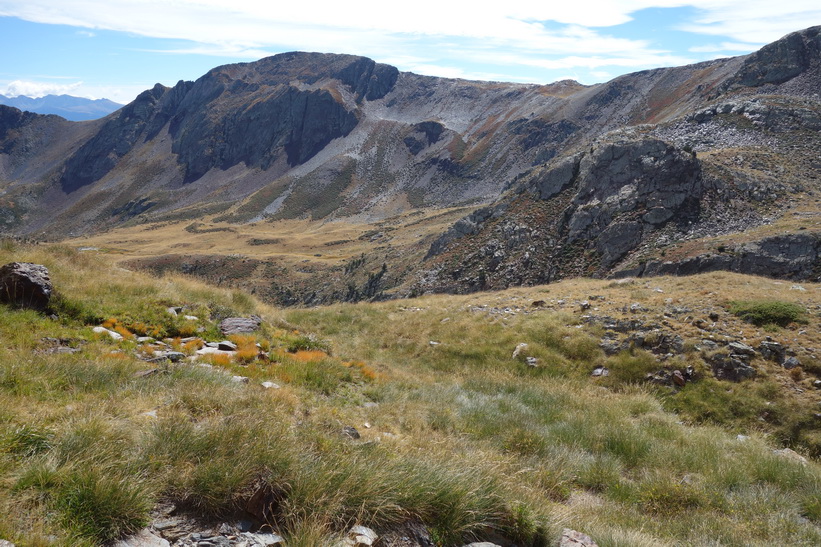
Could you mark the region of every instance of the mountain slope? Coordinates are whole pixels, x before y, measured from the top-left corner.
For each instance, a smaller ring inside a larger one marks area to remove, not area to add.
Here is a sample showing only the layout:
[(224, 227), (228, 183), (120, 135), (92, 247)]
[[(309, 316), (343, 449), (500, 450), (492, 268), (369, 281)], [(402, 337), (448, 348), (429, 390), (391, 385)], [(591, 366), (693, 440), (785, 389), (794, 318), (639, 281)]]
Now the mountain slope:
[[(361, 57), (291, 52), (255, 62), (218, 67), (194, 82), (181, 82), (173, 88), (154, 86), (121, 111), (106, 118), (102, 127), (66, 160), (60, 173), (26, 181), (42, 184), (42, 204), (58, 217), (47, 221), (34, 217), (18, 226), (20, 233), (51, 226), (61, 231), (113, 224), (137, 215), (153, 218), (188, 207), (226, 211), (229, 219), (241, 221), (264, 215), (279, 217), (346, 217), (364, 212), (376, 219), (417, 206), (447, 206), (490, 201), (516, 176), (605, 132), (627, 125), (663, 122), (702, 107), (722, 93), (761, 92), (750, 86), (750, 58), (725, 59), (684, 67), (647, 71), (621, 77), (606, 84), (587, 87), (569, 81), (543, 86), (450, 80), (403, 73)], [(251, 197), (238, 207), (235, 202)]]

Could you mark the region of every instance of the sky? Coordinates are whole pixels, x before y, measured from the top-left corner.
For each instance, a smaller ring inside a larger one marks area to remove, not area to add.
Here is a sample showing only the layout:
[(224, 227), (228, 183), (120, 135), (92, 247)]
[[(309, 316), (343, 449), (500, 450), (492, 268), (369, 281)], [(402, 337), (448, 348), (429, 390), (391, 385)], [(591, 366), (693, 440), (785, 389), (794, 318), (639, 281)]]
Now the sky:
[(391, 3), (384, 0), (327, 1), (235, 0), (0, 0), (0, 50), (5, 51), (0, 67), (0, 94), (38, 97), (50, 93), (109, 99), (125, 104), (157, 82), (170, 87), (180, 80), (195, 80), (215, 66), (245, 62), (288, 51), (313, 51), (362, 55), (419, 74), (459, 78), (545, 84), (569, 78), (588, 85), (609, 80), (619, 75), (655, 67), (674, 66), (749, 53), (791, 32), (821, 24), (821, 0), (655, 0), (473, 1), (421, 0)]

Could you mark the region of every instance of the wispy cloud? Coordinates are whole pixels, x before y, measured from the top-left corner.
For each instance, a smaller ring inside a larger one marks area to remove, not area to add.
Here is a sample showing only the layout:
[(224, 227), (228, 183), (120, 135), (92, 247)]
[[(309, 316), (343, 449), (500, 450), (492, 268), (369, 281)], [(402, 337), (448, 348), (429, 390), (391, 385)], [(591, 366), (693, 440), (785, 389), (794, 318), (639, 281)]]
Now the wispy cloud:
[(79, 81), (71, 84), (57, 84), (49, 82), (40, 82), (20, 80), (15, 80), (7, 84), (3, 94), (10, 97), (14, 97), (22, 95), (35, 98), (39, 98), (49, 94), (68, 94), (82, 86), (83, 82)]
[(723, 42), (719, 43), (713, 43), (700, 46), (695, 46), (688, 48), (688, 51), (695, 53), (713, 53), (736, 52), (747, 52), (758, 49), (764, 45), (764, 43), (759, 43), (755, 44), (734, 42)]
[[(0, 0), (0, 16), (11, 16), (34, 22), (74, 26), (81, 35), (92, 36), (103, 30), (176, 41), (141, 50), (170, 55), (197, 55), (251, 60), (282, 51), (299, 50), (360, 54), (416, 72), (451, 77), (547, 82), (559, 74), (579, 74), (581, 80), (603, 79), (630, 70), (685, 64), (720, 55), (746, 53), (793, 30), (821, 22), (821, 4), (816, 0), (792, 0), (783, 3), (770, 0), (575, 0), (571, 2), (546, 2), (542, 0), (522, 0), (482, 4), (464, 1), (423, 0), (386, 7), (384, 0), (358, 0), (354, 3), (337, 0), (316, 0), (312, 3), (241, 0)], [(676, 8), (689, 19), (656, 31), (678, 29), (695, 38), (686, 51), (672, 51), (649, 39), (616, 30), (648, 8)]]
[[(734, 31), (733, 21), (746, 10), (749, 3), (730, 0), (580, 0), (558, 4), (551, 2), (498, 2), (478, 7), (473, 3), (426, 0), (395, 6), (389, 12), (382, 1), (359, 0), (354, 7), (349, 2), (319, 1), (310, 4), (230, 0), (121, 0), (62, 0), (59, 4), (51, 0), (0, 0), (0, 15), (10, 15), (37, 22), (65, 24), (90, 29), (106, 29), (159, 38), (180, 39), (194, 42), (194, 46), (174, 49), (169, 52), (254, 58), (276, 51), (292, 49), (357, 53), (377, 58), (396, 58), (408, 55), (431, 57), (431, 47), (425, 48), (425, 42), (456, 43), (457, 50), (506, 52), (510, 63), (534, 66), (533, 55), (549, 59), (545, 66), (566, 67), (600, 67), (613, 58), (615, 66), (635, 67), (660, 61), (666, 64), (678, 61), (670, 52), (655, 51), (643, 40), (612, 37), (603, 29), (629, 21), (636, 11), (652, 7), (673, 7), (687, 5), (699, 8), (701, 16), (687, 25), (696, 32), (712, 33), (719, 28)], [(758, 0), (752, 0), (758, 16), (765, 18), (784, 10), (784, 5), (775, 7)], [(435, 55), (427, 61), (441, 66), (441, 61)]]

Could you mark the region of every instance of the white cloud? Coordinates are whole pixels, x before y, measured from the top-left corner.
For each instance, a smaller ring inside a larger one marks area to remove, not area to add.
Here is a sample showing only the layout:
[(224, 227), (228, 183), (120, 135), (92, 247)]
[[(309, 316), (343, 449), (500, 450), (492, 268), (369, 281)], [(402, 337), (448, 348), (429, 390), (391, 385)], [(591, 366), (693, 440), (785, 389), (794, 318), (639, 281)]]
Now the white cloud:
[[(473, 78), (483, 74), (489, 77), (523, 80), (505, 75), (505, 67), (544, 70), (576, 71), (618, 72), (618, 68), (639, 69), (701, 61), (708, 53), (745, 52), (792, 31), (821, 22), (821, 4), (816, 0), (792, 0), (783, 3), (770, 0), (576, 0), (569, 2), (524, 0), (478, 4), (474, 1), (421, 0), (388, 6), (382, 0), (282, 2), (263, 0), (47, 0), (0, 0), (0, 16), (12, 16), (35, 22), (76, 26), (90, 36), (103, 29), (142, 36), (187, 41), (191, 44), (152, 52), (217, 56), (252, 59), (287, 50), (322, 51), (365, 55), (410, 70), (436, 75)], [(690, 52), (697, 55), (661, 50), (647, 40), (616, 37), (607, 29), (626, 22), (643, 8), (689, 8), (691, 20), (680, 23), (677, 29), (712, 37), (713, 43), (691, 47)], [(462, 67), (455, 59), (471, 61), (472, 67)]]
[(49, 94), (53, 94), (57, 95), (64, 94), (69, 94), (82, 86), (83, 82), (77, 82), (70, 84), (57, 84), (49, 82), (40, 82), (19, 80), (15, 80), (7, 84), (4, 94), (9, 97), (14, 97), (22, 95), (34, 98), (39, 98)]
[(762, 43), (755, 44), (735, 42), (723, 42), (718, 44), (714, 43), (691, 47), (687, 50), (694, 53), (712, 53), (735, 52), (745, 52), (745, 53), (754, 51), (766, 44)]

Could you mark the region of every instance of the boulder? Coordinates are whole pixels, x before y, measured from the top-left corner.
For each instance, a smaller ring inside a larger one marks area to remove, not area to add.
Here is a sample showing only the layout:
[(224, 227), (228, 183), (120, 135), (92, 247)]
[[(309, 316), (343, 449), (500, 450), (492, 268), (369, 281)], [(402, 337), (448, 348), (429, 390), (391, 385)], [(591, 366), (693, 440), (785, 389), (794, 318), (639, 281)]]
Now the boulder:
[(739, 342), (729, 342), (728, 347), (732, 353), (738, 355), (754, 356), (756, 353), (754, 349), (750, 346), (746, 344)]
[(786, 448), (778, 450), (773, 450), (773, 454), (802, 465), (807, 465), (807, 459), (796, 452), (789, 448)]
[(48, 271), (45, 266), (31, 263), (14, 262), (4, 265), (0, 270), (0, 301), (22, 308), (29, 308), (37, 310), (44, 310), (48, 306), (53, 290)]
[(784, 362), (786, 354), (786, 348), (780, 343), (768, 340), (761, 343), (758, 349), (764, 359), (780, 363)]
[(783, 362), (782, 366), (786, 369), (791, 369), (802, 366), (801, 365), (801, 363), (799, 359), (793, 356), (788, 358)]
[(258, 329), (262, 322), (261, 318), (257, 316), (251, 316), (246, 318), (240, 317), (233, 317), (227, 318), (220, 322), (219, 327), (221, 333), (225, 336), (236, 334), (244, 334), (253, 332)]
[(725, 354), (716, 354), (709, 360), (714, 374), (718, 379), (727, 380), (738, 382), (744, 379), (755, 377), (757, 373), (755, 369), (734, 356), (729, 356)]

